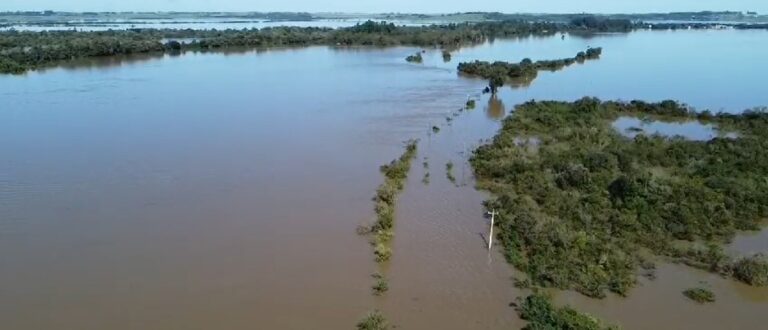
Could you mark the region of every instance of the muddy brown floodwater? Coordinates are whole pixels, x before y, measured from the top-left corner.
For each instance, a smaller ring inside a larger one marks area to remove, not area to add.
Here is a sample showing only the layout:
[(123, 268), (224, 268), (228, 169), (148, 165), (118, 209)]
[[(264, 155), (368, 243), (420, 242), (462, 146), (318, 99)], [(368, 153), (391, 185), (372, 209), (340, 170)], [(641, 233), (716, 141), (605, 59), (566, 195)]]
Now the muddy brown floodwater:
[[(511, 329), (524, 325), (509, 305), (519, 294), (510, 281), (513, 271), (497, 250), (486, 251), (488, 223), (481, 202), (489, 196), (475, 190), (467, 156), (483, 140), (492, 137), (514, 105), (533, 98), (571, 100), (587, 95), (610, 99), (679, 99), (699, 108), (732, 111), (768, 104), (761, 82), (768, 73), (759, 63), (768, 55), (764, 31), (678, 31), (580, 37), (503, 40), (453, 52), (452, 62), (444, 63), (440, 51), (428, 51), (421, 66), (403, 61), (415, 48), (361, 49), (311, 48), (83, 61), (22, 76), (0, 76), (0, 292), (0, 316), (4, 329), (350, 329), (369, 309), (380, 308), (391, 322), (404, 329)], [(559, 293), (558, 300), (628, 328), (752, 328), (768, 322), (766, 292), (681, 266), (661, 265), (655, 282), (644, 281), (627, 299), (611, 297), (600, 302), (571, 293)], [(356, 225), (374, 220), (371, 198), (382, 179), (378, 167), (401, 154), (403, 140), (420, 138), (419, 154), (398, 205), (392, 260), (385, 266), (391, 289), (383, 298), (370, 295), (371, 273), (377, 269), (365, 238), (355, 235)], [(457, 76), (456, 63), (473, 59), (514, 61), (566, 57), (589, 46), (604, 47), (603, 58), (557, 72), (542, 73), (528, 88), (502, 90), (497, 100), (476, 96), (485, 82)], [(716, 304), (701, 306), (687, 301), (680, 292), (703, 281), (719, 296)], [(734, 253), (765, 250), (764, 236), (744, 236), (733, 241)], [(458, 112), (468, 97), (479, 97), (476, 109)], [(455, 185), (446, 179), (445, 163), (454, 162)], [(431, 177), (429, 185), (422, 184), (425, 157)]]

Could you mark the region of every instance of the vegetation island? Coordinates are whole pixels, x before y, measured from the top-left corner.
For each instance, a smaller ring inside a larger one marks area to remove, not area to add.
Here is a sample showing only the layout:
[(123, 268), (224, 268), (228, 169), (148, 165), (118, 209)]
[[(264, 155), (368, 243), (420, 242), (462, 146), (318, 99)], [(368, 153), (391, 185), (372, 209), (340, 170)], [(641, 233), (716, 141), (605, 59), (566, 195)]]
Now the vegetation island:
[[(760, 254), (733, 261), (723, 252), (722, 245), (732, 239), (737, 231), (759, 229), (768, 215), (768, 113), (764, 110), (751, 110), (738, 114), (696, 112), (677, 102), (603, 102), (591, 97), (574, 102), (532, 101), (519, 105), (513, 115), (504, 120), (503, 128), (490, 144), (479, 147), (471, 159), (480, 187), (493, 193), (494, 198), (487, 202), (487, 207), (498, 212), (497, 223), (506, 258), (517, 268), (525, 273), (533, 286), (575, 290), (591, 297), (603, 297), (609, 291), (625, 296), (635, 284), (639, 269), (653, 269), (655, 256), (729, 276), (751, 285), (768, 285), (768, 261)], [(718, 137), (708, 141), (699, 141), (656, 135), (627, 138), (612, 127), (611, 123), (621, 115), (654, 119), (698, 120), (738, 134), (738, 138)]]
[(492, 63), (484, 61), (465, 62), (458, 64), (458, 71), (465, 75), (481, 77), (489, 80), (489, 89), (493, 93), (506, 82), (510, 81), (524, 84), (528, 84), (537, 77), (539, 70), (554, 71), (560, 70), (575, 63), (582, 63), (587, 60), (598, 59), (602, 53), (602, 48), (589, 48), (585, 51), (577, 53), (575, 57), (555, 60), (541, 60), (534, 62), (527, 58), (518, 63), (513, 63), (498, 61)]

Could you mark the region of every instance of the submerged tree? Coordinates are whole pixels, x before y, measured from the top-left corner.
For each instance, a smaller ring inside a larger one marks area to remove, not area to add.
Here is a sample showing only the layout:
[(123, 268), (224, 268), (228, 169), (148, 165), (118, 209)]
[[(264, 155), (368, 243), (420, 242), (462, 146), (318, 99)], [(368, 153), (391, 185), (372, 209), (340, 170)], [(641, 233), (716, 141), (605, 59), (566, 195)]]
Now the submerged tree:
[(503, 86), (504, 86), (504, 84), (505, 78), (500, 74), (496, 74), (492, 76), (491, 76), (489, 80), (489, 84), (488, 86), (490, 89), (491, 93), (496, 94), (499, 88)]

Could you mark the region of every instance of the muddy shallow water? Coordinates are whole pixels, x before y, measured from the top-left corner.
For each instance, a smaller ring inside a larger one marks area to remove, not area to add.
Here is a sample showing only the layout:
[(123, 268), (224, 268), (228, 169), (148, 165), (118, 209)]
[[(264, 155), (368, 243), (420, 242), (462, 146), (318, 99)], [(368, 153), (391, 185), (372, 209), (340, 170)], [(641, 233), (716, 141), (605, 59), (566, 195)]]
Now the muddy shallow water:
[[(493, 134), (514, 105), (533, 98), (571, 100), (588, 94), (606, 99), (679, 99), (699, 108), (732, 111), (768, 104), (761, 82), (767, 71), (756, 63), (768, 54), (765, 31), (679, 31), (596, 36), (592, 38), (530, 38), (490, 43), (454, 52), (452, 63), (444, 63), (438, 51), (428, 51), (423, 65), (406, 64), (404, 59), (414, 48), (364, 49), (312, 48), (157, 57), (93, 60), (18, 76), (0, 76), (0, 204), (0, 317), (7, 329), (208, 329), (214, 327), (232, 329), (349, 329), (368, 310), (379, 307), (394, 324), (407, 329), (510, 329), (523, 325), (509, 305), (518, 294), (510, 278), (513, 272), (497, 251), (486, 251), (488, 225), (480, 202), (488, 196), (474, 189), (467, 153)], [(701, 328), (722, 328), (724, 324), (704, 320), (728, 320), (737, 329), (768, 322), (766, 293), (678, 266), (661, 266), (657, 280), (634, 289), (629, 299), (592, 300), (567, 292), (557, 298), (629, 328), (681, 328), (693, 317)], [(385, 267), (391, 290), (383, 298), (370, 295), (371, 273), (377, 269), (365, 238), (355, 235), (356, 226), (374, 219), (371, 197), (382, 179), (377, 167), (400, 155), (404, 139), (420, 138), (419, 154), (398, 205), (392, 261)], [(468, 97), (476, 97), (484, 81), (459, 77), (454, 70), (458, 61), (543, 59), (571, 56), (591, 45), (604, 47), (603, 58), (557, 72), (541, 73), (529, 88), (504, 88), (496, 101), (481, 96), (474, 110), (458, 112)], [(719, 297), (715, 305), (699, 306), (685, 300), (680, 291), (705, 279)], [(455, 162), (456, 185), (446, 180), (445, 163)], [(430, 185), (422, 184), (425, 157), (429, 165)], [(759, 243), (743, 243), (752, 250), (766, 247)], [(432, 125), (442, 129), (430, 134)]]

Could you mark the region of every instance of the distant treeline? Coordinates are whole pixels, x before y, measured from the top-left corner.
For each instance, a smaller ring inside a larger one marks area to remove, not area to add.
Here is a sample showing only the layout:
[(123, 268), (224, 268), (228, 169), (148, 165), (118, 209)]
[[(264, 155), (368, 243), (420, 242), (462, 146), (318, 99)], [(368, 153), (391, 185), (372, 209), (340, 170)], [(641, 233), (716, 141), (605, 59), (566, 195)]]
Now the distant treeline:
[(496, 13), (473, 13), (471, 14), (481, 15), (485, 18), (491, 20), (541, 20), (562, 22), (566, 22), (583, 17), (593, 16), (599, 19), (626, 20), (634, 22), (649, 21), (685, 21), (694, 22), (698, 21), (707, 22), (714, 22), (718, 21), (729, 22), (754, 22), (767, 19), (765, 16), (760, 16), (755, 12), (750, 12), (746, 13), (730, 11), (701, 11), (699, 12), (682, 12), (660, 13), (626, 14), (602, 14), (598, 15), (588, 14), (509, 14), (494, 12)]
[(551, 71), (555, 71), (571, 65), (578, 62), (583, 62), (589, 59), (598, 59), (602, 53), (602, 48), (589, 48), (585, 51), (577, 53), (575, 57), (552, 60), (541, 60), (534, 62), (527, 58), (518, 63), (513, 63), (498, 61), (492, 63), (485, 61), (463, 62), (458, 65), (458, 71), (464, 74), (481, 77), (490, 80), (489, 84), (489, 88), (495, 92), (495, 89), (503, 85), (505, 81), (522, 82), (529, 82), (536, 78), (539, 71), (544, 70)]
[[(216, 50), (237, 47), (252, 47), (257, 48), (320, 45), (341, 46), (384, 46), (407, 45), (426, 47), (451, 48), (480, 43), (493, 38), (505, 38), (535, 35), (553, 35), (559, 32), (576, 31), (591, 31), (600, 32), (616, 28), (616, 31), (625, 31), (624, 25), (588, 20), (566, 24), (558, 23), (511, 21), (451, 24), (418, 27), (400, 26), (390, 23), (369, 21), (352, 27), (336, 29), (309, 27), (283, 27), (238, 30), (140, 29), (83, 32), (67, 31), (30, 32), (10, 31), (0, 32), (0, 73), (20, 73), (59, 61), (86, 57), (157, 52), (173, 52), (189, 50)], [(183, 39), (191, 42), (182, 42), (166, 39)]]
[(30, 11), (0, 12), (0, 21), (3, 17), (16, 18), (12, 22), (25, 23), (31, 23), (26, 18), (32, 19), (32, 21), (40, 21), (35, 18), (43, 18), (45, 22), (61, 23), (66, 22), (75, 21), (79, 18), (112, 20), (119, 19), (131, 20), (132, 19), (169, 19), (173, 20), (177, 19), (200, 18), (232, 18), (237, 19), (246, 18), (257, 19), (291, 21), (305, 21), (315, 19), (312, 14), (304, 12), (62, 12), (47, 10), (43, 11)]
[(79, 12), (64, 12), (47, 10), (45, 11), (30, 11), (0, 12), (0, 21), (6, 18), (14, 22), (26, 22), (35, 21), (41, 18), (47, 21), (54, 20), (61, 22), (76, 21), (80, 19), (102, 19), (106, 20), (123, 19), (183, 19), (192, 17), (203, 18), (255, 18), (277, 20), (349, 19), (357, 19), (425, 21), (436, 21), (457, 22), (472, 21), (476, 22), (487, 21), (500, 21), (517, 20), (534, 22), (539, 21), (566, 23), (582, 17), (594, 16), (600, 19), (625, 20), (633, 22), (649, 21), (727, 22), (750, 23), (768, 22), (768, 17), (754, 12), (716, 11), (627, 14), (528, 14), (518, 13), (512, 14), (496, 12), (473, 12), (438, 14), (416, 14), (398, 13), (376, 14), (316, 13), (294, 12)]
[(665, 23), (650, 23), (644, 24), (643, 28), (649, 28), (652, 30), (681, 30), (690, 29), (697, 30), (720, 29), (731, 28), (739, 30), (747, 30), (752, 29), (756, 30), (761, 29), (768, 29), (768, 24), (754, 24), (710, 23), (682, 22)]

